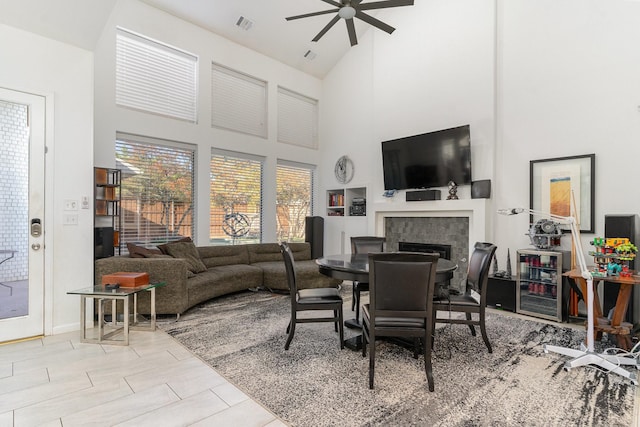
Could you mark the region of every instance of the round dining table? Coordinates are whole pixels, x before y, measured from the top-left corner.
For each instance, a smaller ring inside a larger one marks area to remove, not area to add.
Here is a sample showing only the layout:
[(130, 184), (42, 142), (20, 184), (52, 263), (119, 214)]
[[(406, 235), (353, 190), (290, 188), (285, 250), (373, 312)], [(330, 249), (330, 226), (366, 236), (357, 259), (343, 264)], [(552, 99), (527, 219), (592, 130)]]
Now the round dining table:
[[(364, 282), (369, 282), (369, 267), (368, 263), (369, 259), (368, 254), (340, 254), (338, 255), (330, 255), (316, 259), (320, 273), (333, 278), (344, 280)], [(439, 258), (436, 268), (436, 283), (444, 283), (451, 279), (458, 266), (455, 262), (443, 258)], [(362, 347), (362, 336), (359, 335), (352, 338), (345, 340), (345, 346), (353, 350), (360, 350)], [(353, 329), (362, 328), (358, 319), (350, 319), (345, 321), (345, 326)]]

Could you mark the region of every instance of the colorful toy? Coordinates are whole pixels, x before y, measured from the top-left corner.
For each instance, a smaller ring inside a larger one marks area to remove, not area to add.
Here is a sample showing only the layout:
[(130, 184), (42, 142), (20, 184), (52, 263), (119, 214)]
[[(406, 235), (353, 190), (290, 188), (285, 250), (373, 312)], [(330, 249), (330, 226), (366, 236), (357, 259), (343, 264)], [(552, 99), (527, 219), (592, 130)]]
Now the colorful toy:
[(629, 262), (636, 257), (637, 247), (626, 238), (606, 238), (596, 237), (590, 243), (595, 247), (595, 251), (591, 251), (590, 255), (594, 256), (594, 261), (596, 265), (592, 274), (593, 276), (602, 277), (606, 275), (615, 276), (619, 275), (623, 277), (632, 275), (629, 269)]

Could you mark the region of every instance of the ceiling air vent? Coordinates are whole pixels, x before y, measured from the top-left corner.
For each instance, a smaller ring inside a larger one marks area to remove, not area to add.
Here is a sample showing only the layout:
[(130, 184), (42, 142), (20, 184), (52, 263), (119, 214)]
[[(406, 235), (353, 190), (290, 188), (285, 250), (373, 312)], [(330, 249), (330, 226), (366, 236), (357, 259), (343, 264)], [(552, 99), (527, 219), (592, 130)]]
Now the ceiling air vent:
[(316, 58), (317, 54), (314, 52), (310, 50), (309, 50), (304, 54), (304, 58), (311, 61), (312, 60)]
[(236, 23), (236, 26), (246, 31), (249, 31), (253, 25), (253, 21), (250, 20), (243, 16), (240, 16)]

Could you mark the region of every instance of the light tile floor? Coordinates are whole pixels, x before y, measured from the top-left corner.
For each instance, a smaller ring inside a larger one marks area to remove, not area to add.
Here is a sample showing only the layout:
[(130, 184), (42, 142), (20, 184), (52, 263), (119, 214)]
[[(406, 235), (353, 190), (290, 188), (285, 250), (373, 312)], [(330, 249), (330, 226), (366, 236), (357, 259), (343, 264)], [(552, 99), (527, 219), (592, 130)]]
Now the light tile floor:
[(79, 332), (75, 332), (15, 343), (0, 345), (0, 426), (74, 426), (78, 425), (107, 426), (287, 426), (284, 422), (230, 383), (163, 331), (151, 332), (131, 331), (130, 346), (118, 346), (80, 343)]

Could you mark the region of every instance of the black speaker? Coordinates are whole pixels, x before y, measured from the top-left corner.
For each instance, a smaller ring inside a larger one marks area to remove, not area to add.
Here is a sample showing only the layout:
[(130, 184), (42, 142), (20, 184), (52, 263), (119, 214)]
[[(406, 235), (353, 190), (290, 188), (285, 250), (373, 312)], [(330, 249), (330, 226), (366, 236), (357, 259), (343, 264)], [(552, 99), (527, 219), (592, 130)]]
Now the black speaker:
[(490, 198), (491, 194), (491, 180), (479, 180), (472, 182), (471, 191), (471, 199), (477, 199), (482, 198), (486, 199)]
[(94, 230), (94, 259), (103, 258), (114, 256), (114, 231), (113, 227), (95, 227)]
[[(618, 237), (625, 238), (629, 238), (631, 242), (637, 245), (640, 240), (640, 216), (637, 214), (630, 214), (626, 215), (605, 215), (605, 230), (604, 234), (605, 238), (613, 238)], [(602, 307), (604, 316), (607, 316), (609, 312), (615, 305), (620, 285), (605, 281), (603, 291), (603, 298)], [(640, 302), (636, 301), (640, 295), (639, 291), (636, 290), (634, 285), (626, 317), (624, 320), (631, 323), (639, 323), (634, 314), (640, 310)], [(629, 263), (630, 269), (636, 270), (636, 264), (635, 259)]]
[(419, 190), (417, 191), (406, 191), (406, 201), (418, 201), (437, 200), (441, 200), (441, 190)]
[(319, 216), (307, 216), (305, 219), (305, 242), (310, 243), (311, 249), (311, 258), (315, 259), (323, 257), (324, 218)]

